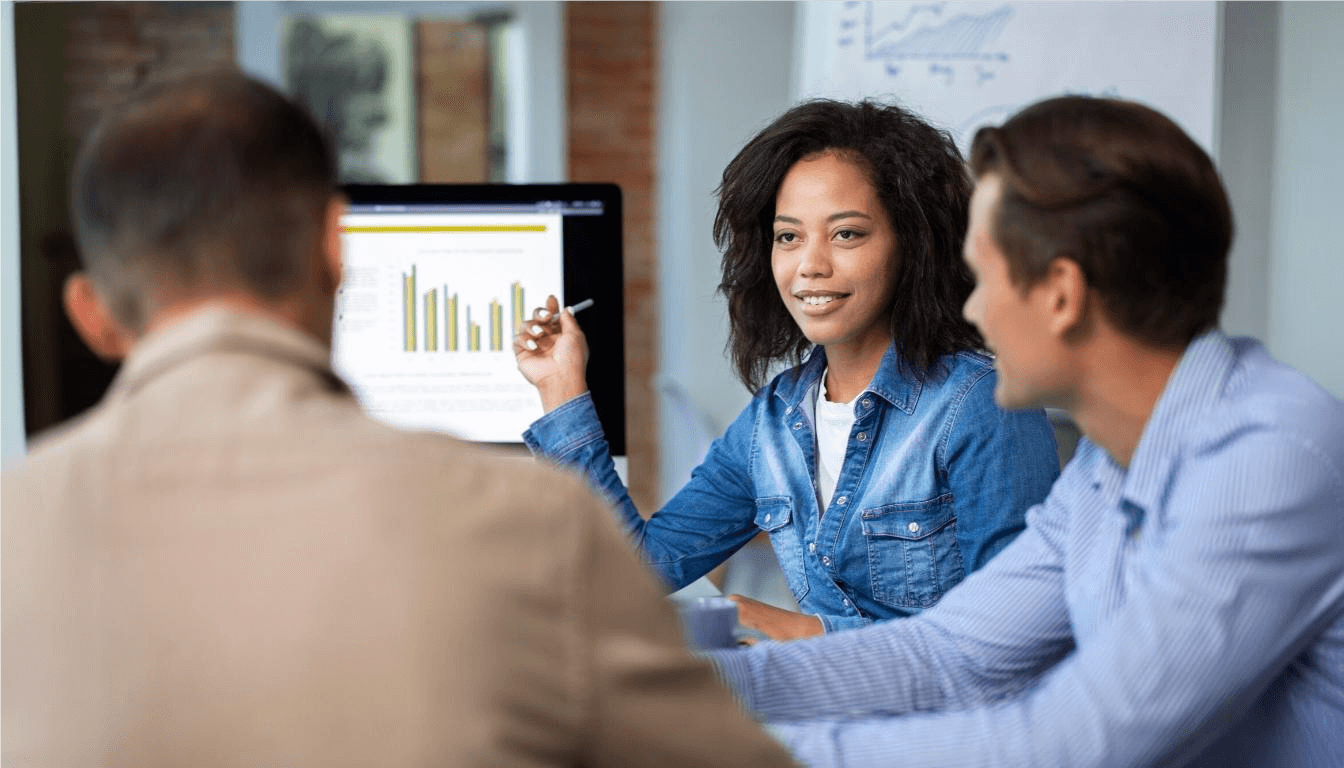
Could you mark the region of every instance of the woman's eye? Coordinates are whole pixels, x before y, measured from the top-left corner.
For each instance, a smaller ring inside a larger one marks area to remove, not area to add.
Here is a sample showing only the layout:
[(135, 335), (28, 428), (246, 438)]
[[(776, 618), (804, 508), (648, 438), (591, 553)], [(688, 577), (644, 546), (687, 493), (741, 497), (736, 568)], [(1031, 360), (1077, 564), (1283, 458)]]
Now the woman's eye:
[(863, 234), (857, 230), (845, 229), (837, 232), (835, 237), (841, 240), (851, 240), (859, 237)]
[(779, 243), (791, 243), (795, 241), (796, 237), (795, 233), (789, 232), (780, 232), (775, 235), (775, 241)]

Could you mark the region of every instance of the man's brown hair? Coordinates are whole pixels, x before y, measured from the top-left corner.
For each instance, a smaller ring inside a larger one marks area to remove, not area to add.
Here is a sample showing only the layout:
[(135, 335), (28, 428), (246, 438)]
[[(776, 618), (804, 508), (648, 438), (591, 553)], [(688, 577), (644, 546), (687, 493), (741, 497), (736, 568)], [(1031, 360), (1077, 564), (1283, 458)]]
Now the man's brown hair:
[(970, 156), (976, 178), (992, 173), (1002, 178), (1002, 197), (990, 232), (1004, 252), (1013, 282), (1024, 289), (1040, 280), (1056, 258), (1068, 258), (1077, 263), (1100, 298), (1105, 315), (1122, 332), (1157, 348), (1182, 348), (1197, 335), (1216, 326), (1223, 301), (1233, 224), (1227, 194), (1208, 155), (1170, 119), (1140, 104), (1112, 99), (1070, 96), (1047, 100), (1023, 109), (998, 128), (985, 128), (976, 133)]

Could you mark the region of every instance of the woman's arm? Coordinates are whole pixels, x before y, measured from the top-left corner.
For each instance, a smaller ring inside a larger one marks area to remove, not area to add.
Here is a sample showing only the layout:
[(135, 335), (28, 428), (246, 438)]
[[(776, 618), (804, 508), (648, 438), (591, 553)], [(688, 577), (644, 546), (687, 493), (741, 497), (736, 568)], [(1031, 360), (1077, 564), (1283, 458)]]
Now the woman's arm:
[(540, 391), (546, 412), (522, 437), (533, 453), (582, 472), (612, 505), (618, 520), (647, 562), (672, 589), (679, 589), (709, 572), (754, 536), (754, 495), (747, 469), (754, 419), (750, 406), (711, 447), (703, 463), (693, 471), (691, 481), (649, 520), (643, 518), (616, 471), (607, 441), (582, 374), (588, 348), (574, 316), (560, 310), (554, 297), (548, 298), (549, 321), (534, 315), (536, 331), (526, 329), (515, 338), (514, 347), (520, 370)]

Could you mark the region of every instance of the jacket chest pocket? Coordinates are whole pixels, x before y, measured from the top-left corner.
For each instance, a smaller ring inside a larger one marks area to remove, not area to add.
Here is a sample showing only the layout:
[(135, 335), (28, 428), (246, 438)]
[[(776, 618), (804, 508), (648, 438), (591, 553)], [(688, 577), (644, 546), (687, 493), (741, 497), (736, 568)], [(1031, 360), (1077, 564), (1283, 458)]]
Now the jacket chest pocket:
[(860, 517), (866, 542), (873, 597), (877, 601), (901, 608), (925, 608), (937, 602), (946, 591), (964, 578), (963, 562), (957, 539), (957, 525), (950, 493), (924, 502), (886, 505), (864, 511)]
[(809, 589), (803, 552), (802, 533), (792, 516), (792, 501), (788, 496), (756, 499), (755, 525), (769, 534), (772, 546), (795, 600), (801, 603)]

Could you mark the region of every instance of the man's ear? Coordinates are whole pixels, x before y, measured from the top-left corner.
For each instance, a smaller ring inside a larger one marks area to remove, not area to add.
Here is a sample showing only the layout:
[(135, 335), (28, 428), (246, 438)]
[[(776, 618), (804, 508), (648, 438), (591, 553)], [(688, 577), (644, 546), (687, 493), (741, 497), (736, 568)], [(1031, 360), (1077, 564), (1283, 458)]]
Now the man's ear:
[(320, 242), (322, 263), (330, 280), (330, 289), (333, 294), (340, 284), (343, 272), (342, 255), (342, 218), (347, 204), (341, 196), (332, 196), (327, 206), (324, 218), (322, 234)]
[(1091, 298), (1086, 278), (1080, 265), (1071, 258), (1057, 257), (1049, 264), (1045, 278), (1040, 285), (1043, 290), (1042, 300), (1046, 302), (1046, 311), (1050, 330), (1061, 339), (1074, 340), (1086, 334), (1089, 320), (1089, 303)]
[(71, 323), (80, 337), (95, 355), (106, 361), (119, 361), (127, 355), (134, 343), (134, 336), (121, 325), (108, 309), (85, 272), (76, 272), (66, 280), (63, 292), (64, 308)]

